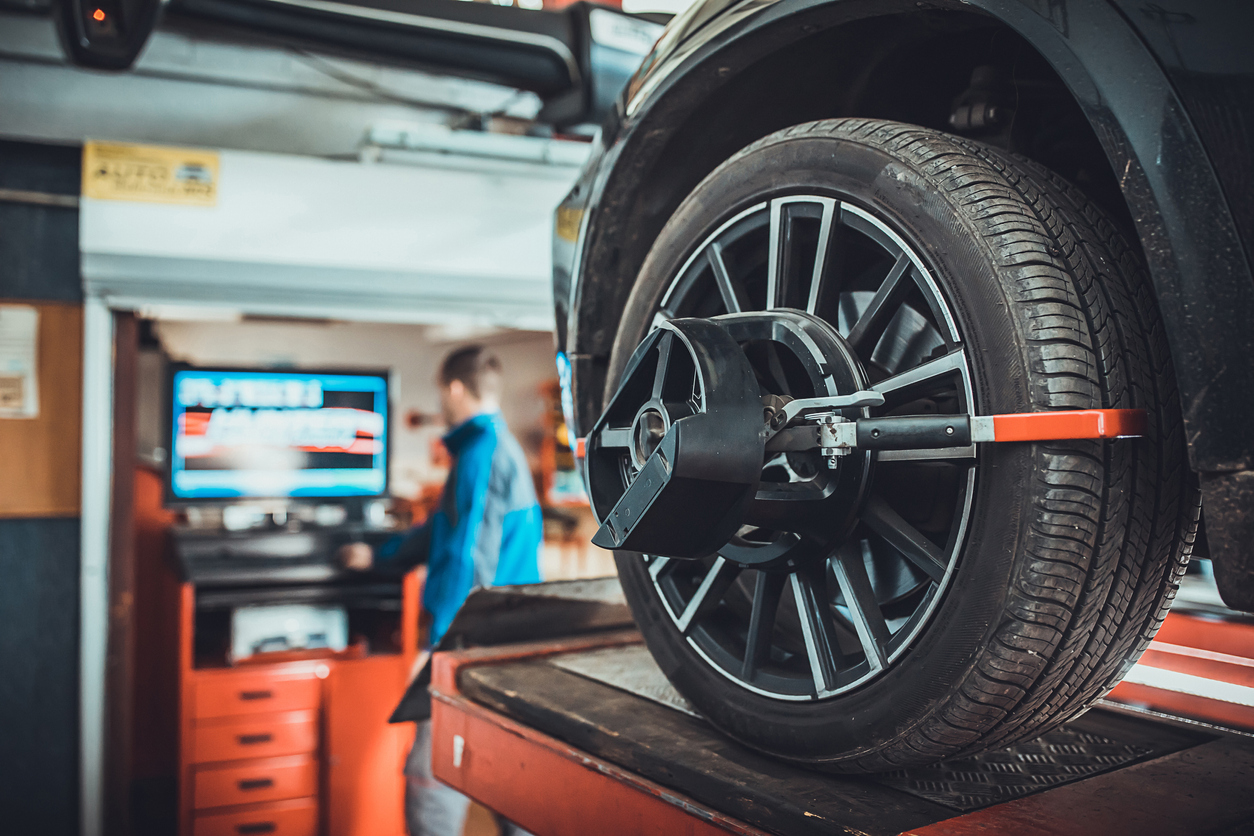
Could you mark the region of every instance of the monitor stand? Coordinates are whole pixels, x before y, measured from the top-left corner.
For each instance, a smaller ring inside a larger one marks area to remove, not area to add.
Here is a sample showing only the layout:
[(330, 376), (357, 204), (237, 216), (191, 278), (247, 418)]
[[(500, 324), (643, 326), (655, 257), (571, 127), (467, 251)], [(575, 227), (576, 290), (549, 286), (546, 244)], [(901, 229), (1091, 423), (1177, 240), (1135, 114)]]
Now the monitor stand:
[(366, 503), (372, 500), (356, 497), (343, 499), (343, 505), (346, 511), (346, 517), (345, 522), (350, 525), (355, 524), (361, 524), (365, 522), (366, 517), (365, 513)]

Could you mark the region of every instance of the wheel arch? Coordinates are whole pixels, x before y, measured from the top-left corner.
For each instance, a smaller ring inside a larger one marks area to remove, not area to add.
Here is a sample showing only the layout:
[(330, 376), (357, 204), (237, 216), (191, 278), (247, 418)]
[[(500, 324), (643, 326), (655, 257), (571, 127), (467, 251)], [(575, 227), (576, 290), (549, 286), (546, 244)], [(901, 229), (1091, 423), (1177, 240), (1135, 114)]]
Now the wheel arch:
[[(701, 38), (711, 24), (649, 60), (605, 130), (606, 153), (587, 187), (589, 221), (580, 242), (581, 264), (566, 324), (568, 352), (582, 359), (577, 407), (581, 427), (590, 426), (603, 396), (605, 365), (625, 298), (654, 238), (679, 203), (702, 178), (744, 145), (790, 124), (837, 116), (888, 118), (944, 129), (951, 102), (935, 98), (970, 72), (972, 58), (962, 50), (974, 37), (1019, 38), (1058, 78), (1085, 120), (1075, 145), (1100, 149), (1102, 156), (1080, 187), (1135, 232), (1148, 261), (1181, 385), (1194, 470), (1217, 472), (1254, 469), (1254, 427), (1230, 396), (1254, 390), (1254, 366), (1227, 363), (1234, 349), (1253, 357), (1254, 282), (1217, 179), (1188, 117), (1154, 58), (1115, 9), (1099, 1), (1050, 5), (1044, 15), (1019, 0), (911, 3), (888, 0), (843, 0), (805, 3), (786, 0)], [(890, 59), (920, 45), (945, 63), (929, 63), (929, 77), (891, 70)], [(780, 85), (801, 68), (831, 74), (809, 84)], [(877, 64), (852, 69), (840, 55), (871, 55)], [(1057, 160), (1037, 159), (1057, 171)]]

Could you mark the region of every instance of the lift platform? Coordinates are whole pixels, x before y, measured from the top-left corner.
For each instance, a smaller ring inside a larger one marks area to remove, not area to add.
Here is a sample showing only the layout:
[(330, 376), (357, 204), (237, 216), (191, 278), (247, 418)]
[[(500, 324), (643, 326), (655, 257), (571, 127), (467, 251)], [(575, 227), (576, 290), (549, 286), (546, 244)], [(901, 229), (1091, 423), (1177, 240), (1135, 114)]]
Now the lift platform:
[[(537, 641), (436, 652), (429, 677), (436, 777), (540, 836), (659, 834), (863, 834), (867, 836), (964, 836), (968, 834), (1065, 835), (1254, 834), (1254, 731), (1170, 715), (1172, 673), (1201, 678), (1216, 674), (1238, 689), (1254, 672), (1254, 662), (1236, 654), (1175, 643), (1217, 634), (1226, 648), (1254, 650), (1254, 623), (1239, 623), (1240, 633), (1202, 630), (1206, 617), (1174, 614), (1166, 629), (1168, 650), (1152, 648), (1148, 660), (1165, 659), (1166, 679), (1142, 672), (1126, 706), (1111, 701), (1034, 740), (963, 760), (871, 776), (830, 775), (790, 766), (741, 747), (709, 726), (668, 683), (633, 629), (613, 629), (614, 619), (598, 619), (596, 632)], [(1243, 718), (1225, 699), (1204, 698), (1202, 716), (1224, 702), (1223, 717)], [(520, 624), (516, 600), (505, 617)]]

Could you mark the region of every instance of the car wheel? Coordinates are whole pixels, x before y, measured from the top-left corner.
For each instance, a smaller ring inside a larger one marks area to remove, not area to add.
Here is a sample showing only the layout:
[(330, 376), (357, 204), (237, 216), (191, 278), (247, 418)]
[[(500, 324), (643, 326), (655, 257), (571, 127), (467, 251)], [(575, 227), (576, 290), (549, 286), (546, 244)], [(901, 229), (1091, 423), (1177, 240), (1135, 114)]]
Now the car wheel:
[[(607, 401), (636, 346), (663, 320), (785, 308), (800, 310), (833, 326), (853, 350), (868, 381), (888, 397), (878, 415), (937, 413), (987, 414), (1096, 408), (1140, 408), (1148, 411), (1148, 433), (1136, 440), (1035, 442), (934, 451), (864, 452), (822, 520), (807, 522), (807, 531), (744, 525), (716, 555), (689, 561), (619, 551), (615, 556), (624, 591), (650, 650), (672, 683), (715, 725), (751, 747), (788, 759), (840, 771), (877, 771), (960, 756), (1037, 735), (1081, 712), (1117, 682), (1158, 629), (1188, 558), (1199, 512), (1198, 494), (1186, 463), (1180, 406), (1153, 294), (1137, 252), (1081, 192), (1027, 160), (942, 132), (882, 120), (837, 120), (804, 124), (773, 134), (741, 151), (710, 174), (676, 210), (649, 252), (626, 306), (611, 358)], [(768, 456), (757, 490), (809, 489), (820, 476), (817, 452)], [(764, 396), (786, 395), (790, 372), (767, 353), (756, 360)]]

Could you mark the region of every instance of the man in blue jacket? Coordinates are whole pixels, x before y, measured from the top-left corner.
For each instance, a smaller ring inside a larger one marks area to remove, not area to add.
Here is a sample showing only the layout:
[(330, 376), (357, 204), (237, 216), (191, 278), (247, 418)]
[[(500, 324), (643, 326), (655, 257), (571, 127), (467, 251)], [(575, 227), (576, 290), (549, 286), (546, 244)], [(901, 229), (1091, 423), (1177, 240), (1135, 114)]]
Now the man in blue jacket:
[[(524, 453), (500, 416), (501, 362), (481, 345), (457, 349), (444, 360), (439, 373), (441, 407), (449, 430), (443, 440), (453, 459), (438, 509), (426, 523), (386, 543), (375, 553), (364, 543), (349, 544), (339, 554), (346, 568), (403, 573), (424, 562), (428, 567), (422, 605), (431, 618), (429, 645), (435, 646), (472, 590), (479, 587), (540, 582), (538, 559), (542, 538), (541, 513)], [(430, 721), (419, 723), (415, 743), (405, 769), (407, 777), (406, 813), (411, 836), (460, 836), (470, 801), (431, 777)]]

